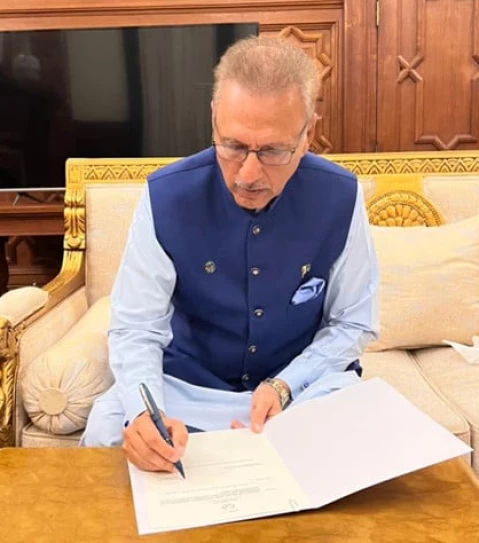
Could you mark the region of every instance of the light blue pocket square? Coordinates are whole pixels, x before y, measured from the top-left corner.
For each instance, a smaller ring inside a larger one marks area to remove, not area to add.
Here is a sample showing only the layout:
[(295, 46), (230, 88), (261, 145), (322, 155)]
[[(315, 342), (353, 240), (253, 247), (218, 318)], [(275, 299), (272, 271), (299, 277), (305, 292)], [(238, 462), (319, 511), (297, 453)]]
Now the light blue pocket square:
[(294, 305), (298, 305), (304, 303), (317, 297), (323, 291), (325, 284), (325, 280), (321, 278), (312, 277), (298, 288), (296, 292), (295, 292), (290, 302)]

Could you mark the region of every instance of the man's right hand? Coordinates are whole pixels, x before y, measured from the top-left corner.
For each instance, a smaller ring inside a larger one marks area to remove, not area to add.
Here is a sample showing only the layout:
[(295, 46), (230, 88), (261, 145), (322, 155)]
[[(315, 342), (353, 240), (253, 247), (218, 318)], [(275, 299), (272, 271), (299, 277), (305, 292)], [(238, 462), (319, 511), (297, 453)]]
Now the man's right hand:
[(128, 460), (141, 470), (148, 471), (165, 471), (174, 472), (176, 468), (172, 464), (180, 459), (184, 453), (188, 439), (188, 434), (185, 425), (179, 420), (163, 417), (164, 424), (172, 439), (175, 448), (170, 447), (161, 436), (150, 417), (148, 412), (144, 412), (133, 420), (123, 432), (123, 448), (127, 456)]

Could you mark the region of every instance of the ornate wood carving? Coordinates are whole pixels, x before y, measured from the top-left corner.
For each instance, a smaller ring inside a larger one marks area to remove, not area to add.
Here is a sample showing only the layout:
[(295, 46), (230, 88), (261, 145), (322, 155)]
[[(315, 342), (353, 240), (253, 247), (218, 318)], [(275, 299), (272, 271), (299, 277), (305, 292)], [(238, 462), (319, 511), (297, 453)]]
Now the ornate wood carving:
[(477, 174), (479, 170), (479, 152), (469, 152), (467, 157), (464, 153), (448, 152), (442, 153), (404, 153), (398, 154), (392, 153), (361, 155), (333, 155), (328, 157), (359, 176), (369, 176), (381, 174), (412, 174), (416, 173), (429, 174)]
[[(144, 182), (148, 175), (160, 167), (175, 162), (179, 158), (170, 158), (130, 159), (101, 159), (95, 160), (81, 159), (72, 159), (67, 162), (67, 194), (71, 191), (78, 191), (83, 192), (86, 183), (106, 183), (110, 182), (115, 183), (129, 183)], [(85, 204), (83, 195), (83, 208)]]
[(84, 251), (72, 250), (69, 249), (64, 251), (63, 257), (62, 268), (59, 274), (43, 288), (49, 292), (49, 309), (54, 306), (62, 300), (69, 294), (84, 284), (84, 275), (83, 271), (84, 267)]
[(16, 334), (9, 322), (5, 319), (0, 317), (0, 447), (13, 446), (15, 441), (14, 434), (14, 404), (15, 398), (14, 387), (16, 374), (17, 360), (17, 347)]
[(438, 226), (445, 223), (435, 207), (429, 200), (414, 192), (403, 190), (397, 190), (372, 199), (367, 204), (367, 209), (369, 222), (374, 225), (383, 226), (403, 227), (416, 226)]
[(85, 191), (72, 189), (67, 191), (65, 195), (64, 224), (65, 230), (64, 245), (64, 249), (69, 250), (85, 250), (86, 245), (85, 238), (86, 233), (85, 212)]
[[(337, 65), (333, 73), (333, 63), (332, 54), (326, 52), (326, 42), (328, 42), (328, 49), (333, 51), (333, 55), (337, 51), (338, 43), (332, 43), (335, 32), (334, 23), (325, 31), (321, 31), (303, 32), (299, 27), (289, 26), (283, 29), (279, 34), (282, 37), (291, 39), (317, 61), (320, 84), (316, 110), (318, 116), (318, 120), (315, 137), (311, 145), (313, 151), (317, 153), (325, 153), (334, 151), (333, 147), (331, 131), (326, 129), (326, 125), (330, 124), (332, 115), (332, 111), (336, 111), (338, 106), (337, 99), (335, 104), (331, 98), (328, 103), (325, 103), (325, 94), (331, 95), (331, 87), (337, 88), (338, 80)], [(334, 148), (339, 149), (338, 144)]]
[(379, 49), (378, 137), (380, 150), (393, 149), (397, 150), (430, 149), (444, 150), (478, 148), (479, 139), (479, 0), (466, 0), (452, 4), (447, 0), (382, 0), (379, 35)]

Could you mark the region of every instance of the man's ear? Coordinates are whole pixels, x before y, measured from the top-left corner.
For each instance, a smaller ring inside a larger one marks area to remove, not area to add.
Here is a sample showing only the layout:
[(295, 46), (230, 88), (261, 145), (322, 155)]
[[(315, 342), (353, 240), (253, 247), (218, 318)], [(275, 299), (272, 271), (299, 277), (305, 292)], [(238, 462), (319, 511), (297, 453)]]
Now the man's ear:
[(215, 110), (215, 108), (214, 102), (212, 99), (210, 103), (211, 109), (211, 124), (213, 130), (214, 128)]

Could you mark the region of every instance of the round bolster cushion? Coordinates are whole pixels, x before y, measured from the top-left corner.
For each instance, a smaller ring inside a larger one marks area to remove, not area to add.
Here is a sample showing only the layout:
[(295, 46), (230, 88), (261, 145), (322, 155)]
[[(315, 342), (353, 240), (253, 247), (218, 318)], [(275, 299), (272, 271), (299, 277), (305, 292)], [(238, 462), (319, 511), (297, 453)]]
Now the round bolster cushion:
[(32, 422), (42, 430), (54, 434), (69, 434), (84, 428), (94, 400), (113, 384), (113, 377), (109, 368), (107, 339), (110, 317), (110, 297), (104, 297), (95, 302), (70, 330), (56, 343), (35, 359), (26, 370), (21, 384), (24, 407)]

